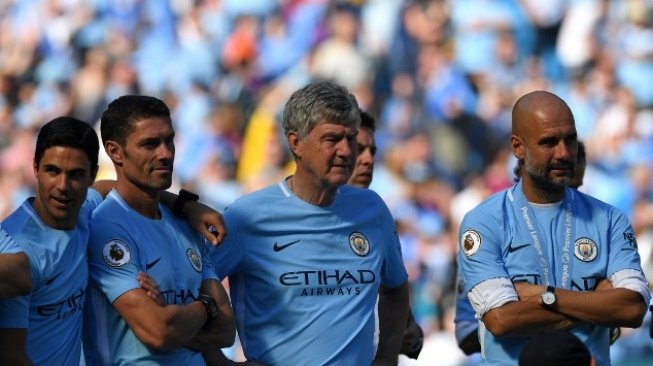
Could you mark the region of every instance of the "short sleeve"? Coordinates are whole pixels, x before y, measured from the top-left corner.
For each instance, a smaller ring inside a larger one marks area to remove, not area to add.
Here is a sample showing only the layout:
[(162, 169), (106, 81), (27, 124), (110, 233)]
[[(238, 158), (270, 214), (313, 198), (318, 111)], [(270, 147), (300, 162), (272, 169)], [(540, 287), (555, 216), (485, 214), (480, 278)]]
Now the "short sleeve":
[(206, 280), (211, 279), (219, 280), (217, 275), (216, 275), (213, 263), (210, 257), (210, 250), (211, 248), (209, 244), (203, 239), (200, 245), (202, 262), (202, 281)]
[(509, 278), (501, 252), (501, 233), (496, 232), (503, 230), (497, 221), (490, 219), (494, 216), (490, 214), (485, 214), (477, 208), (466, 215), (461, 224), (459, 234), (458, 260), (465, 293), (469, 292), (476, 285), (486, 280), (494, 278)]
[(240, 238), (246, 235), (245, 227), (241, 224), (245, 221), (237, 216), (239, 211), (236, 208), (226, 209), (224, 215), (225, 225), (229, 228), (230, 234), (226, 236), (221, 244), (216, 247), (209, 247), (210, 258), (217, 277), (221, 280), (234, 273), (237, 269), (244, 256), (246, 249), (241, 244)]
[[(111, 303), (124, 293), (134, 289), (140, 288), (137, 278), (137, 275), (140, 270), (139, 265), (139, 254), (136, 246), (127, 240), (125, 235), (118, 234), (122, 229), (112, 225), (108, 225), (112, 228), (95, 228), (89, 248), (89, 270), (91, 282), (97, 286), (107, 297)], [(112, 235), (106, 235), (111, 232), (115, 233)]]
[(0, 253), (5, 254), (12, 254), (19, 253), (23, 251), (20, 247), (14, 240), (14, 239), (9, 236), (6, 231), (0, 227)]
[(624, 269), (633, 269), (642, 271), (641, 264), (641, 260), (638, 251), (636, 237), (628, 219), (619, 211), (613, 208), (611, 220), (611, 233), (609, 250), (610, 254), (607, 271), (607, 277), (609, 278), (615, 273)]

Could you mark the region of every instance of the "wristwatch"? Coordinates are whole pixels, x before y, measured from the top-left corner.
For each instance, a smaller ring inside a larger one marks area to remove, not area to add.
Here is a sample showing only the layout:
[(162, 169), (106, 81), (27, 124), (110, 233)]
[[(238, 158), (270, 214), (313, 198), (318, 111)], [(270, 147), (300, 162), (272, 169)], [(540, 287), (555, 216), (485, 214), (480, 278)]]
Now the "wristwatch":
[(548, 308), (550, 308), (554, 306), (557, 302), (557, 298), (555, 294), (555, 287), (551, 286), (547, 286), (547, 290), (541, 294), (541, 298), (544, 306)]
[(201, 302), (204, 306), (207, 313), (207, 320), (204, 325), (202, 329), (207, 330), (211, 329), (212, 326), (215, 319), (218, 317), (219, 313), (217, 305), (215, 301), (211, 296), (204, 294), (200, 294), (197, 299), (197, 301)]
[(200, 198), (198, 195), (190, 191), (183, 189), (181, 189), (178, 194), (178, 196), (175, 202), (172, 210), (174, 215), (178, 217), (183, 218), (184, 217), (183, 210), (185, 203), (189, 201), (196, 201)]

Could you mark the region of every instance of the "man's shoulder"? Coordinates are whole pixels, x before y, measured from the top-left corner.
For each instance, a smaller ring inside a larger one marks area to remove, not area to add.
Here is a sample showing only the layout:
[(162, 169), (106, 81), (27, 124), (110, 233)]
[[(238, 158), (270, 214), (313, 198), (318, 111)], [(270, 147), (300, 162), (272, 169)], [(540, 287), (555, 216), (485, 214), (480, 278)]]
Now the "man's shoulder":
[(93, 224), (104, 223), (108, 222), (129, 220), (128, 217), (131, 210), (123, 203), (112, 194), (112, 192), (92, 210), (91, 217)]
[(618, 210), (616, 207), (610, 204), (590, 195), (586, 193), (582, 192), (578, 190), (573, 190), (574, 196), (578, 201), (583, 203), (586, 206), (594, 210), (603, 210), (607, 211)]
[(8, 234), (17, 241), (19, 240), (22, 235), (26, 232), (25, 229), (28, 226), (34, 225), (36, 223), (33, 217), (29, 213), (26, 206), (25, 207), (26, 203), (23, 203), (10, 214), (2, 221), (2, 227), (6, 232)]
[(344, 185), (339, 188), (339, 195), (341, 200), (348, 202), (353, 202), (359, 204), (362, 202), (369, 202), (381, 204), (385, 204), (383, 200), (378, 193), (371, 189), (362, 188), (348, 185)]
[(508, 197), (508, 190), (503, 190), (493, 194), (481, 202), (469, 211), (465, 216), (465, 220), (476, 219), (484, 220), (493, 217), (500, 217), (503, 213), (503, 208)]
[(263, 204), (273, 204), (274, 202), (287, 196), (283, 191), (279, 184), (279, 183), (267, 186), (263, 188), (246, 194), (238, 198), (226, 208), (225, 213), (237, 211), (245, 209), (249, 211)]
[(620, 220), (624, 219), (628, 222), (627, 216), (623, 211), (616, 207), (599, 199), (585, 193), (578, 191), (574, 191), (575, 203), (576, 207), (581, 207), (581, 212), (577, 213), (580, 215), (588, 215), (594, 219), (603, 218), (610, 221), (615, 220)]

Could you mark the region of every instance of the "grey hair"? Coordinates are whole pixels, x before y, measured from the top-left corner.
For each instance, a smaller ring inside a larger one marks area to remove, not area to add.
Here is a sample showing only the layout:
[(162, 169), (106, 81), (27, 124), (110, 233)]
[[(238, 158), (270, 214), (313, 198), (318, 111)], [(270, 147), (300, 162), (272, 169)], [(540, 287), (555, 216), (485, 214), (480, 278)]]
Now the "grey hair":
[(350, 127), (359, 128), (361, 120), (358, 104), (354, 96), (346, 88), (331, 81), (320, 81), (308, 85), (294, 92), (286, 104), (284, 109), (282, 126), (286, 135), (293, 130), (300, 140), (304, 139), (316, 125), (326, 123), (337, 124)]

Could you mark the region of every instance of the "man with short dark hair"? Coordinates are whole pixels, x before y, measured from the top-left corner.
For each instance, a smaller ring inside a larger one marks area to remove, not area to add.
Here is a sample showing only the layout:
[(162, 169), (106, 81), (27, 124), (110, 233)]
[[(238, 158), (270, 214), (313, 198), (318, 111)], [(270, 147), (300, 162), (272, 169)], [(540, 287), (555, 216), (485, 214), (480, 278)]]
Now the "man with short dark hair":
[(375, 119), (367, 112), (361, 110), (360, 114), (361, 120), (361, 124), (356, 138), (357, 144), (357, 153), (355, 165), (347, 184), (361, 188), (369, 188), (373, 178), (375, 158), (377, 148), (374, 135), (375, 129)]
[(40, 364), (77, 365), (80, 359), (81, 343), (82, 307), (85, 301), (88, 272), (86, 254), (90, 213), (103, 199), (98, 192), (88, 189), (95, 179), (99, 147), (97, 135), (87, 123), (70, 117), (59, 117), (41, 127), (37, 139), (33, 166), (37, 184), (36, 196), (28, 199), (3, 221), (2, 225), (19, 243), (30, 259), (33, 290), (31, 295), (0, 301), (0, 364)]
[[(205, 365), (201, 351), (228, 346), (233, 343), (235, 330), (232, 313), (225, 290), (215, 276), (208, 254), (208, 247), (201, 237), (183, 220), (178, 217), (185, 200), (197, 200), (197, 196), (185, 191), (180, 192), (179, 203), (171, 210), (160, 203), (161, 195), (171, 186), (174, 157), (174, 131), (168, 107), (155, 97), (129, 95), (120, 97), (110, 103), (101, 118), (101, 133), (106, 153), (113, 162), (117, 175), (115, 187), (93, 213), (91, 239), (89, 247), (90, 279), (84, 346), (87, 363), (93, 365), (112, 365), (152, 363), (168, 365)], [(158, 284), (163, 303), (153, 300), (135, 279), (140, 271), (148, 273)]]

